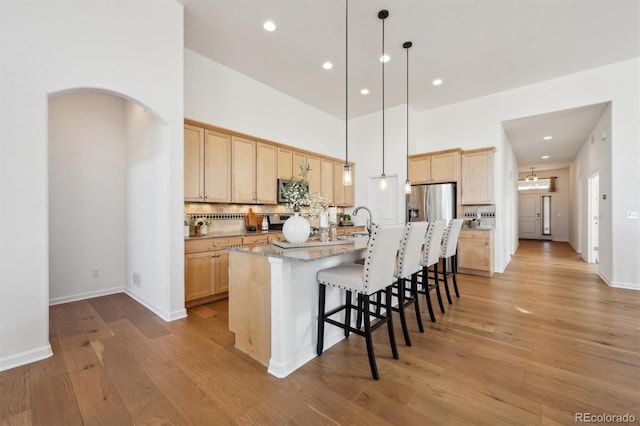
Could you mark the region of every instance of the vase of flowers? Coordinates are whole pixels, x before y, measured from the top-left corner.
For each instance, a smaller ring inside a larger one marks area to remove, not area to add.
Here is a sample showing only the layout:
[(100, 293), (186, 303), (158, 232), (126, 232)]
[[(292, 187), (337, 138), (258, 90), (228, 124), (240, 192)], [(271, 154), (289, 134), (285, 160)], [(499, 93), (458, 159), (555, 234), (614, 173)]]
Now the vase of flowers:
[(285, 221), (283, 228), (283, 233), (286, 240), (291, 243), (296, 244), (304, 243), (308, 239), (310, 232), (310, 225), (308, 221), (300, 215), (301, 207), (309, 204), (308, 180), (307, 175), (310, 169), (309, 165), (305, 162), (300, 162), (300, 173), (301, 179), (291, 179), (285, 186), (283, 192), (283, 198), (287, 201), (288, 207), (294, 211), (294, 215)]

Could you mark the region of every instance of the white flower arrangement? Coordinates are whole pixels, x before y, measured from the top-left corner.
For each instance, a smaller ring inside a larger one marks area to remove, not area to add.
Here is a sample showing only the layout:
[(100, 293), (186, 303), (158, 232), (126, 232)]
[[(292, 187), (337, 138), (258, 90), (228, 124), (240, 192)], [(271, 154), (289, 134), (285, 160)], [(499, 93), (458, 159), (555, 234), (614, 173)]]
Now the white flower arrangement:
[(311, 219), (317, 218), (321, 213), (326, 211), (331, 201), (328, 195), (319, 192), (315, 192), (309, 196), (309, 201), (308, 206), (305, 210)]
[(308, 171), (311, 170), (309, 164), (304, 161), (299, 164), (301, 180), (297, 180), (292, 178), (285, 186), (282, 193), (284, 198), (287, 202), (289, 208), (293, 209), (294, 212), (300, 212), (302, 206), (309, 206), (308, 178), (307, 177)]

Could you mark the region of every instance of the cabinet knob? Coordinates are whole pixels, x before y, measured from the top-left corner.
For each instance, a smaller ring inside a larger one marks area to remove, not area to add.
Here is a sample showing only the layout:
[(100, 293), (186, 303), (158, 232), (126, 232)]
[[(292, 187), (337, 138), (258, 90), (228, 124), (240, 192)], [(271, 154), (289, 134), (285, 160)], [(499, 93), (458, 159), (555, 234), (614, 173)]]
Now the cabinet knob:
[(214, 245), (214, 247), (218, 247), (218, 243), (214, 243), (213, 247)]

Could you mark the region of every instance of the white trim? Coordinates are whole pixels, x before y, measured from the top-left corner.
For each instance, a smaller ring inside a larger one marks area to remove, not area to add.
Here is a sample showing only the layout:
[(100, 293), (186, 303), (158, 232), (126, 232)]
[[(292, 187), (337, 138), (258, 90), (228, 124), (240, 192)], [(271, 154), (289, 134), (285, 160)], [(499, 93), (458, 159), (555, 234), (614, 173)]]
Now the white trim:
[(125, 288), (123, 292), (144, 306), (162, 319), (166, 322), (169, 322), (187, 317), (187, 312), (185, 308), (170, 312), (166, 312), (140, 298), (140, 297), (134, 294), (129, 288)]
[(72, 302), (82, 300), (103, 296), (120, 293), (124, 292), (124, 286), (120, 287), (116, 287), (95, 291), (89, 292), (66, 296), (50, 299), (49, 306)]
[(569, 240), (568, 239), (568, 244), (573, 248), (576, 253), (581, 254), (582, 252), (581, 250), (574, 245), (573, 241)]
[(598, 275), (609, 287), (616, 288), (635, 290), (640, 291), (640, 285), (638, 284), (615, 282), (610, 281), (604, 276), (599, 272)]
[(504, 273), (504, 272), (506, 269), (512, 258), (512, 257), (510, 254), (505, 260), (505, 261), (501, 268), (500, 267), (496, 268), (497, 269), (493, 272), (500, 273)]
[(46, 346), (12, 355), (0, 359), (0, 372), (48, 358), (52, 356), (53, 354), (50, 344), (47, 344)]

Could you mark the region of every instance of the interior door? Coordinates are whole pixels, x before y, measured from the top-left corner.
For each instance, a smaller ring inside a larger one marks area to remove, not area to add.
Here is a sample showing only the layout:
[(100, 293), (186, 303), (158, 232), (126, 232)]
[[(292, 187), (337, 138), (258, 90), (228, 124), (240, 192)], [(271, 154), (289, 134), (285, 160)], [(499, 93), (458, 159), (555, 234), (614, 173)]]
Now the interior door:
[(541, 239), (541, 197), (538, 195), (519, 195), (519, 238), (524, 239)]

